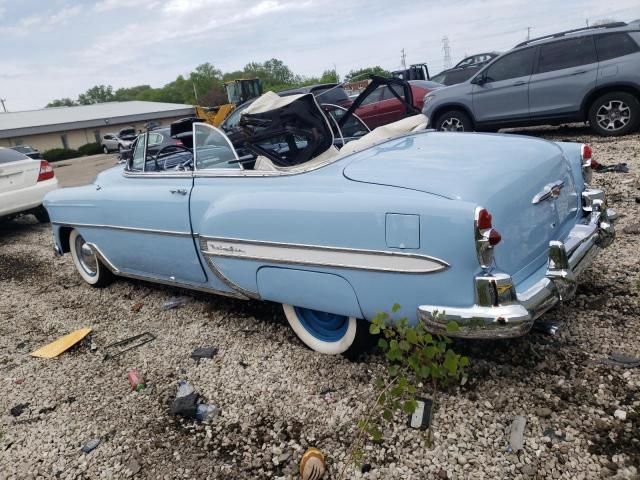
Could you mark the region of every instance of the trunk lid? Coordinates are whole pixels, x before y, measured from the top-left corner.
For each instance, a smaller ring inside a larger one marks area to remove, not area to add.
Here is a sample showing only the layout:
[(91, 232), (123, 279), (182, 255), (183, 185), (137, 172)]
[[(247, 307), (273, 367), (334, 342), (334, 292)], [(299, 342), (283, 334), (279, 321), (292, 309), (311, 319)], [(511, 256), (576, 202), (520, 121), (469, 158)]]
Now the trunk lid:
[(4, 163), (0, 163), (0, 192), (6, 192), (20, 189), (32, 186), (36, 184), (40, 169), (40, 160), (35, 160), (25, 157), (26, 159)]
[[(569, 164), (560, 148), (552, 142), (522, 136), (439, 132), (428, 132), (389, 141), (357, 154), (344, 170), (345, 177), (354, 181), (386, 185), (417, 190), (454, 200), (467, 201), (486, 208), (493, 216), (493, 225), (502, 235), (503, 240), (495, 251), (496, 264), (502, 270), (513, 275), (527, 267), (531, 269), (545, 260), (549, 241), (563, 238), (574, 222), (579, 203)], [(534, 197), (558, 182), (562, 182), (562, 188), (556, 188), (553, 194), (533, 204)], [(469, 219), (469, 235), (473, 235), (473, 219)], [(428, 234), (429, 225), (423, 225), (424, 231)]]

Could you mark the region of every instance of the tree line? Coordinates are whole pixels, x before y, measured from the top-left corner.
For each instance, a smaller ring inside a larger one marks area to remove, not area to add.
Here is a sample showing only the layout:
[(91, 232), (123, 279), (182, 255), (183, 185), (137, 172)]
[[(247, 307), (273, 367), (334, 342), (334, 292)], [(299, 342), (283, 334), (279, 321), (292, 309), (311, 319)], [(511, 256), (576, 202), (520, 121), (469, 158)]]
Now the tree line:
[[(243, 78), (260, 78), (265, 91), (269, 90), (276, 91), (319, 83), (332, 83), (341, 81), (335, 69), (324, 70), (319, 77), (307, 77), (295, 74), (282, 60), (274, 58), (263, 62), (250, 62), (241, 70), (224, 73), (208, 62), (198, 66), (186, 76), (180, 75), (174, 80), (159, 88), (154, 88), (149, 85), (140, 85), (132, 87), (115, 89), (110, 85), (97, 85), (80, 94), (77, 99), (63, 98), (50, 101), (45, 107), (75, 106), (117, 101), (128, 101), (135, 100), (213, 106), (228, 103), (227, 96), (223, 86), (225, 82)], [(390, 73), (378, 66), (352, 70), (346, 75), (344, 81), (358, 80), (373, 74), (388, 76)]]

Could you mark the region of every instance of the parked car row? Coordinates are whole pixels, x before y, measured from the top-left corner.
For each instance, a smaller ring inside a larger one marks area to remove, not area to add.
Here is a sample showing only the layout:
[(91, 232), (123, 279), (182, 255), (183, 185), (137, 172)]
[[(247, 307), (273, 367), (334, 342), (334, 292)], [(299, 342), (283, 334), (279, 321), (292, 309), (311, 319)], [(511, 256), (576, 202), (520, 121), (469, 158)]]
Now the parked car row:
[[(640, 124), (640, 20), (628, 24), (621, 22), (563, 32), (527, 41), (491, 61), (460, 83), (432, 91), (425, 97), (423, 113), (429, 117), (431, 126), (439, 130), (456, 131), (484, 130), (489, 131), (510, 127), (587, 121), (595, 132), (604, 136), (624, 135), (638, 128)], [(467, 69), (452, 71), (437, 79), (447, 84), (446, 75), (472, 73)]]

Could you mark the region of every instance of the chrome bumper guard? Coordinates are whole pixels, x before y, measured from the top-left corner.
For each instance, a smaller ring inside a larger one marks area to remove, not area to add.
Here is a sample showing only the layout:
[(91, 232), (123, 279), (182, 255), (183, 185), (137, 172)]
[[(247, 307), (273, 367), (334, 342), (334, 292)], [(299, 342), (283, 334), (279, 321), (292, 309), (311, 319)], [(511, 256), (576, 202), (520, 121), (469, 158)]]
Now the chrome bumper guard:
[(613, 242), (615, 235), (614, 227), (612, 222), (616, 215), (612, 210), (606, 208), (605, 197), (601, 190), (587, 189), (583, 194), (584, 223), (576, 224), (564, 242), (550, 241), (546, 276), (524, 292), (517, 292), (510, 275), (502, 273), (488, 273), (475, 278), (476, 301), (475, 305), (464, 308), (429, 305), (418, 306), (418, 316), (432, 333), (445, 333), (448, 322), (455, 321), (459, 327), (458, 331), (448, 335), (454, 337), (484, 339), (495, 339), (517, 337), (526, 334), (532, 327), (534, 320), (559, 302), (572, 298), (575, 293), (577, 285), (577, 278), (591, 263), (600, 248), (605, 248)]

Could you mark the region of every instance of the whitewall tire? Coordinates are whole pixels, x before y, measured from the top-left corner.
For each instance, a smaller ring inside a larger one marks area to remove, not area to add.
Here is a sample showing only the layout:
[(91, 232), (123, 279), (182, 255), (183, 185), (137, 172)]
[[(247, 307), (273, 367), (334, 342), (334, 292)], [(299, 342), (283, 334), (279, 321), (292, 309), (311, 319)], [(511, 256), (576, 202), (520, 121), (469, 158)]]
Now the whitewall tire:
[(317, 352), (330, 355), (343, 354), (352, 357), (357, 356), (369, 347), (371, 337), (368, 331), (369, 322), (353, 317), (344, 316), (315, 311), (310, 309), (283, 304), (284, 313), (290, 326), (305, 345)]
[(82, 279), (91, 286), (99, 288), (105, 286), (111, 282), (113, 275), (100, 261), (94, 252), (77, 230), (71, 230), (69, 241), (70, 251), (75, 266)]

